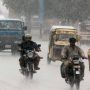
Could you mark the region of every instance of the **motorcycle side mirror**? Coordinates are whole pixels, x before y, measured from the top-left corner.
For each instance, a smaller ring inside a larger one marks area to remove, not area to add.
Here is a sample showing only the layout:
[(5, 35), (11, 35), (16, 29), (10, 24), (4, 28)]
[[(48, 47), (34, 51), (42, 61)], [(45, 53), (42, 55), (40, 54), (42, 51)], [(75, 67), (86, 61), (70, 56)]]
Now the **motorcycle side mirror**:
[(41, 47), (41, 44), (38, 44), (38, 47)]
[(27, 30), (27, 26), (25, 26), (24, 25), (23, 30)]

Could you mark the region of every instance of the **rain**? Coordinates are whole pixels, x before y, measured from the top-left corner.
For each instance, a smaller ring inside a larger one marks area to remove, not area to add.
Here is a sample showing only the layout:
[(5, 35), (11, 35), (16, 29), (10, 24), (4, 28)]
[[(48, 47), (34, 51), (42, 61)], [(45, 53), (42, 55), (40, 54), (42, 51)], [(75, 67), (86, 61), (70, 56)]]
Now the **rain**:
[[(90, 48), (90, 22), (90, 0), (53, 0), (55, 1), (49, 0), (0, 0), (0, 85), (0, 90), (46, 90), (71, 90), (70, 85), (65, 82), (64, 78), (61, 77), (60, 68), (62, 62), (58, 60), (49, 62), (48, 64), (48, 56), (50, 44), (51, 36), (51, 31), (52, 26), (71, 26), (75, 28), (76, 28), (78, 35), (80, 35), (80, 40), (79, 45), (84, 51), (86, 57), (88, 57), (88, 51)], [(32, 40), (37, 43), (42, 45), (41, 46), (41, 52), (37, 53), (44, 59), (41, 59), (39, 64), (40, 70), (36, 70), (38, 72), (33, 75), (33, 79), (26, 78), (25, 76), (20, 73), (19, 68), (20, 70), (19, 62), (20, 54), (14, 49), (14, 44), (16, 45), (17, 41), (18, 40), (14, 41), (15, 40), (16, 39), (21, 40), (21, 36), (25, 34), (29, 34), (32, 36)], [(85, 65), (85, 72), (84, 79), (80, 84), (80, 89), (78, 90), (90, 90), (89, 84), (90, 82), (90, 78), (89, 63), (87, 59), (84, 59), (83, 61)], [(5, 20), (10, 20), (8, 19), (16, 20), (18, 21), (14, 21), (14, 27), (11, 21), (5, 23)], [(8, 44), (5, 45), (5, 46), (1, 44), (3, 41)], [(1, 23), (5, 27), (6, 28), (1, 27)], [(11, 39), (10, 38), (13, 37), (13, 34), (15, 38)], [(77, 90), (75, 86), (73, 90)], [(19, 29), (14, 32), (12, 32), (16, 29)], [(21, 34), (21, 29), (23, 29), (22, 32)], [(7, 30), (4, 32), (5, 28)], [(2, 22), (1, 20), (5, 19)], [(7, 32), (7, 34), (4, 33)]]

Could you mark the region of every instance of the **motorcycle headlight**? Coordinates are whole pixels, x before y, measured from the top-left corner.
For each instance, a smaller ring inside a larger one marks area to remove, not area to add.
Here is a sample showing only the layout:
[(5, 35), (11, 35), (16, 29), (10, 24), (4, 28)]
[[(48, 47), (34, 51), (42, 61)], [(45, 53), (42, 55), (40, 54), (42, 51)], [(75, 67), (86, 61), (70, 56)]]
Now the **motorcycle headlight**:
[(33, 52), (28, 52), (28, 57), (31, 58), (33, 57)]

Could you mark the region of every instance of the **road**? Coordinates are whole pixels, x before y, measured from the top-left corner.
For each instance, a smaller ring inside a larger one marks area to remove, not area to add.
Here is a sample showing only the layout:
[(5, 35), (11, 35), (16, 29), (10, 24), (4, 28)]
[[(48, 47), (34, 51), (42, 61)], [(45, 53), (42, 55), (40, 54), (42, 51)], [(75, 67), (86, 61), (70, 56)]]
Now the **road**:
[[(0, 90), (70, 90), (70, 89), (69, 85), (66, 84), (63, 78), (61, 78), (60, 72), (59, 67), (60, 69), (61, 62), (55, 61), (57, 62), (51, 62), (51, 63), (49, 66), (47, 63), (47, 54), (48, 42), (38, 42), (41, 43), (42, 47), (40, 48), (42, 48), (42, 52), (38, 53), (44, 58), (40, 61), (40, 69), (35, 75), (34, 73), (34, 78), (31, 80), (27, 79), (22, 75), (21, 74), (19, 71), (19, 64), (18, 60), (20, 56), (18, 55), (12, 56), (10, 52), (11, 51), (1, 52), (0, 53)], [(85, 62), (85, 74), (84, 81), (81, 82), (81, 86), (80, 90), (90, 90), (90, 72), (88, 70), (88, 62), (87, 60), (83, 61)], [(82, 46), (82, 47), (84, 50), (86, 54), (88, 47), (86, 46)]]

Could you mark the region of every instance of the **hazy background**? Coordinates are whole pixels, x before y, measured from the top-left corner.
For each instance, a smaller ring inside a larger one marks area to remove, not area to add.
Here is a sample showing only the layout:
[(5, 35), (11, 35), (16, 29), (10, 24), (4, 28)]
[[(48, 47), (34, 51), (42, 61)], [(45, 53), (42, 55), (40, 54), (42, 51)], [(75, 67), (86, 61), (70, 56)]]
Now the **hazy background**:
[(28, 28), (27, 32), (33, 35), (33, 36), (37, 36), (40, 40), (41, 38), (46, 39), (44, 38), (48, 39), (50, 29), (52, 25), (57, 25), (61, 23), (61, 21), (63, 25), (72, 25), (76, 27), (78, 23), (88, 19), (90, 16), (90, 0), (53, 0), (55, 1), (49, 0), (0, 0), (3, 1), (3, 5), (5, 6), (4, 8), (1, 4), (2, 7), (0, 7), (4, 9), (1, 11), (5, 14), (4, 15), (8, 16), (10, 18), (23, 18)]
[[(23, 19), (28, 29), (27, 32), (33, 35), (33, 38), (41, 44), (41, 48), (42, 52), (38, 53), (44, 58), (40, 61), (40, 69), (34, 76), (33, 80), (26, 79), (24, 76), (23, 77), (19, 71), (19, 61), (18, 61), (20, 57), (19, 55), (12, 56), (11, 52), (9, 50), (3, 51), (5, 52), (0, 52), (0, 90), (70, 90), (70, 89), (69, 85), (66, 84), (63, 78), (61, 78), (60, 72), (60, 68), (61, 62), (51, 62), (51, 64), (49, 66), (47, 63), (48, 43), (50, 29), (52, 25), (57, 25), (61, 23), (61, 21), (63, 25), (72, 25), (77, 27), (77, 24), (87, 19), (90, 15), (90, 0), (1, 0), (0, 1), (0, 18), (8, 17), (9, 18), (16, 18)], [(88, 67), (88, 62), (89, 61), (85, 60), (85, 74), (84, 81), (81, 82), (81, 89), (79, 90), (90, 90), (90, 73)], [(87, 51), (90, 47), (86, 45), (82, 45), (82, 50), (83, 48), (86, 55), (87, 55)], [(1, 3), (1, 1), (3, 1), (3, 3)], [(75, 87), (74, 90), (76, 90)]]

